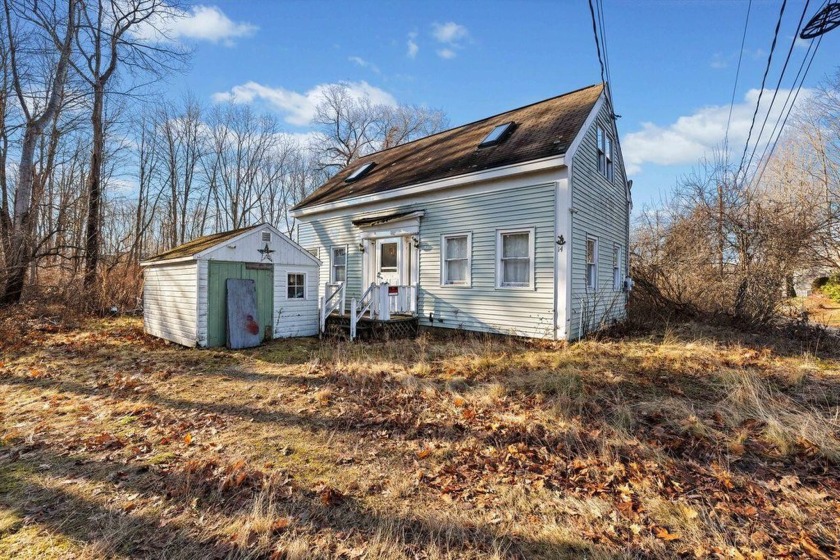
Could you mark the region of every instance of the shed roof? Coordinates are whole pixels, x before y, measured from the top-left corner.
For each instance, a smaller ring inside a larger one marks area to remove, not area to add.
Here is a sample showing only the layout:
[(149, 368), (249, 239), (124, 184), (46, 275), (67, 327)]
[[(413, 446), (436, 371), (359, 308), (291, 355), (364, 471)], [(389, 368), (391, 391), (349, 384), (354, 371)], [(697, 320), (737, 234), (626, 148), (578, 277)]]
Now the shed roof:
[(171, 249), (144, 260), (144, 263), (152, 263), (190, 257), (194, 256), (206, 250), (226, 242), (248, 231), (265, 226), (265, 224), (259, 224), (253, 226), (202, 236)]
[[(603, 84), (597, 84), (551, 98), (362, 157), (331, 178), (297, 205), (294, 210), (354, 197), (382, 192), (465, 174), (564, 154), (582, 127), (603, 90)], [(501, 143), (486, 147), (477, 147), (496, 126), (509, 122), (516, 124), (513, 132)], [(376, 165), (358, 179), (350, 182), (344, 181), (352, 172), (368, 162)]]

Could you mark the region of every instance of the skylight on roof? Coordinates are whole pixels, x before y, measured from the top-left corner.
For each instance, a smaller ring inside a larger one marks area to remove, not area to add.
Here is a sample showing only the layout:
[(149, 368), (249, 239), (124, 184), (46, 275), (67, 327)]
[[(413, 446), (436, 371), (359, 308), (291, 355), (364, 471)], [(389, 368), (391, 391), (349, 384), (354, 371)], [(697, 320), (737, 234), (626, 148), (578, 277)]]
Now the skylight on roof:
[(356, 169), (348, 176), (346, 177), (345, 182), (350, 183), (358, 180), (368, 173), (374, 166), (376, 162), (369, 162), (360, 166)]
[(478, 147), (481, 148), (499, 144), (506, 140), (515, 127), (515, 123), (509, 122), (496, 126), (482, 141)]

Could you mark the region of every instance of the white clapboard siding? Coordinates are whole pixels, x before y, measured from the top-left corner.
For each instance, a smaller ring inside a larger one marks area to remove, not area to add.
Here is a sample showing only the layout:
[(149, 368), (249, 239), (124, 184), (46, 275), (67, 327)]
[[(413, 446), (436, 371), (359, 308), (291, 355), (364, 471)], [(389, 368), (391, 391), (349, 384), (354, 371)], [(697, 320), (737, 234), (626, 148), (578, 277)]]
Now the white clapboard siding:
[(197, 283), (196, 264), (193, 260), (181, 263), (157, 265), (146, 269), (144, 276), (144, 328), (147, 333), (188, 346), (196, 346), (196, 287)]
[[(324, 218), (313, 216), (300, 224), (298, 241), (303, 248), (318, 250), (322, 262), (319, 295), (323, 295), (323, 283), (328, 281), (330, 272), (330, 246), (347, 245), (347, 301), (361, 296), (362, 254), (357, 248), (362, 230), (352, 225), (352, 218), (365, 212), (387, 213), (423, 210), (424, 215), (420, 222), (420, 264), (418, 302), (418, 314), (422, 325), (433, 326), (428, 317), (433, 314), (435, 327), (549, 338), (553, 336), (554, 308), (554, 211), (556, 184), (552, 181), (560, 176), (545, 174), (533, 179), (521, 178), (510, 182), (510, 188), (485, 192), (475, 189), (465, 192), (454, 191), (431, 200), (410, 202), (397, 206), (349, 210), (343, 215)], [(496, 289), (496, 229), (535, 227), (535, 290)], [(440, 286), (440, 234), (472, 232), (472, 287)]]
[[(274, 283), (275, 287), (274, 300), (274, 337), (278, 338), (312, 336), (319, 335), (318, 293), (319, 279), (319, 268), (310, 262), (307, 266), (295, 265), (274, 265)], [(305, 299), (288, 299), (287, 281), (289, 273), (306, 273), (306, 282)]]
[[(626, 315), (627, 294), (621, 290), (615, 290), (613, 283), (613, 244), (620, 244), (622, 253), (621, 260), (622, 278), (628, 274), (628, 226), (629, 210), (626, 189), (626, 178), (620, 154), (615, 143), (614, 180), (610, 183), (597, 169), (596, 128), (594, 124), (586, 133), (575, 154), (571, 172), (572, 198), (572, 282), (569, 322), (569, 338), (573, 340), (581, 337), (581, 315), (582, 305), (594, 310), (595, 322), (608, 324), (614, 320), (622, 320)], [(598, 241), (598, 290), (594, 293), (586, 289), (585, 274), (586, 236), (595, 236)], [(609, 105), (604, 103), (596, 122), (611, 134), (615, 142), (617, 137), (613, 122), (609, 117)]]

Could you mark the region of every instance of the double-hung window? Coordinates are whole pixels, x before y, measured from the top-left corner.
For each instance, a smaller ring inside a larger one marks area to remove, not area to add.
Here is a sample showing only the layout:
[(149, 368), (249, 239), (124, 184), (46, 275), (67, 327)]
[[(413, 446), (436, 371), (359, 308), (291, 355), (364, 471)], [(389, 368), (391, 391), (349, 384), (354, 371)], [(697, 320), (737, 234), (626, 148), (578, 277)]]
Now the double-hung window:
[(347, 248), (346, 246), (336, 246), (331, 248), (331, 260), (330, 279), (331, 283), (338, 283), (345, 282), (346, 278), (346, 270)]
[(534, 288), (534, 228), (521, 229), (497, 230), (497, 288)]
[(446, 234), (441, 236), (441, 284), (445, 286), (471, 286), (471, 233), (462, 233), (460, 234)]
[(586, 240), (586, 253), (585, 257), (586, 269), (586, 285), (589, 290), (597, 290), (597, 272), (598, 246), (597, 239), (593, 237), (588, 237)]
[(287, 299), (305, 299), (305, 295), (306, 273), (287, 273)]
[(614, 155), (613, 140), (603, 127), (597, 126), (597, 136), (596, 140), (597, 146), (598, 170), (607, 180), (612, 181), (614, 172)]
[(621, 245), (615, 243), (613, 246), (613, 288), (616, 292), (622, 289), (623, 280), (621, 269)]

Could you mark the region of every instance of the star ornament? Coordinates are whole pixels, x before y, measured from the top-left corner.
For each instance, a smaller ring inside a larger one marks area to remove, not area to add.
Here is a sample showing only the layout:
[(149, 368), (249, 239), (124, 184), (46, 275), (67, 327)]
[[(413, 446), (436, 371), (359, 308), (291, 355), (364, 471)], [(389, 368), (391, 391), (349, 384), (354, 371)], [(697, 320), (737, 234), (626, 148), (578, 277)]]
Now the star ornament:
[(269, 247), (267, 242), (263, 248), (258, 250), (261, 255), (261, 260), (265, 260), (272, 261), (271, 254), (276, 251)]

